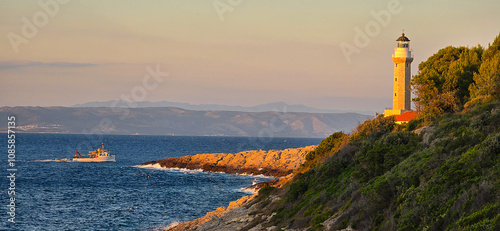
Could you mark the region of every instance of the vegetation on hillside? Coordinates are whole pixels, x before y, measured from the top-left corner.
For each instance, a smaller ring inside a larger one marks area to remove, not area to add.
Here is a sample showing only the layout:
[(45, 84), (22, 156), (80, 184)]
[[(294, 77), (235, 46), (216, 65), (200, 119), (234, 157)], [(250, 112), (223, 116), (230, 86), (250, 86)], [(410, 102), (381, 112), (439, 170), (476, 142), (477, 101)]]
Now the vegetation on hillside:
[[(395, 125), (394, 118), (379, 116), (360, 125), (352, 134), (336, 133), (326, 139), (306, 157), (307, 161), (288, 185), (282, 188), (264, 187), (254, 203), (259, 203), (260, 212), (256, 212), (257, 219), (248, 228), (260, 223), (265, 227), (276, 226), (282, 229), (307, 228), (313, 230), (338, 230), (350, 226), (357, 230), (500, 230), (500, 66), (500, 35), (486, 50), (480, 47), (468, 48), (446, 47), (420, 65), (420, 71), (413, 82), (417, 92), (416, 102), (422, 117), (404, 125)], [(426, 116), (433, 118), (432, 122), (425, 121)], [(274, 201), (269, 198), (281, 198)], [(269, 220), (263, 219), (270, 216)]]
[[(341, 229), (349, 226), (361, 230), (500, 230), (500, 102), (477, 105), (466, 113), (448, 114), (437, 119), (432, 126), (424, 129), (412, 130), (415, 125), (409, 124), (404, 128), (398, 128), (389, 118), (379, 117), (363, 124), (349, 137), (353, 139), (319, 165), (295, 177), (294, 181), (282, 189), (263, 188), (266, 196), (272, 192), (282, 198), (276, 203), (266, 202), (262, 207), (262, 213), (266, 215), (276, 213), (266, 225), (293, 228), (307, 228), (323, 230), (325, 221), (330, 222), (333, 229)], [(318, 148), (325, 148), (327, 154), (338, 147), (326, 145), (336, 142), (323, 143)], [(268, 197), (259, 197), (261, 203)]]
[(440, 50), (425, 61), (419, 64), (419, 73), (412, 78), (411, 84), (416, 96), (414, 100), (419, 112), (420, 117), (434, 118), (448, 112), (456, 112), (461, 110), (465, 107), (470, 107), (478, 103), (484, 103), (500, 96), (500, 34), (489, 47), (485, 49), (479, 45), (471, 48), (467, 47), (447, 47)]

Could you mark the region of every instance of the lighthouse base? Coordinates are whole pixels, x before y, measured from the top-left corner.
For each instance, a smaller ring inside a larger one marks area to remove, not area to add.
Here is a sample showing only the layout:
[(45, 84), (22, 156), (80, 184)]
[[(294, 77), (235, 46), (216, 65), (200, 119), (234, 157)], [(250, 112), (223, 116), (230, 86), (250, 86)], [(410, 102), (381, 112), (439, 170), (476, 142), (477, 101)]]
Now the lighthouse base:
[(400, 115), (404, 113), (405, 111), (406, 113), (406, 110), (396, 109), (393, 109), (389, 110), (385, 110), (384, 113), (384, 117), (386, 117), (396, 115)]
[(408, 110), (397, 110), (391, 109), (393, 110), (385, 110), (384, 113), (384, 117), (393, 116), (394, 116), (396, 120), (395, 123), (398, 124), (402, 124), (406, 123), (415, 118), (416, 118), (417, 114), (417, 112), (416, 111)]

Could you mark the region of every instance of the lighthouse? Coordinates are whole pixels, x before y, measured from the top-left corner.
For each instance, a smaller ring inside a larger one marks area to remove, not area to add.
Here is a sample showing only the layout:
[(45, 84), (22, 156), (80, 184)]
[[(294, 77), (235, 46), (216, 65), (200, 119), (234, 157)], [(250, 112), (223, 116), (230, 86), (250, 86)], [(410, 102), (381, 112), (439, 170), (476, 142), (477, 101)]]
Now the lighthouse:
[(387, 116), (396, 115), (400, 115), (406, 112), (411, 111), (411, 93), (410, 89), (411, 71), (411, 64), (413, 60), (412, 50), (410, 48), (410, 41), (403, 32), (402, 36), (397, 39), (397, 46), (393, 55), (392, 54), (392, 59), (394, 63), (394, 76), (393, 80), (394, 84), (393, 93), (393, 106), (391, 110), (385, 110), (384, 115)]

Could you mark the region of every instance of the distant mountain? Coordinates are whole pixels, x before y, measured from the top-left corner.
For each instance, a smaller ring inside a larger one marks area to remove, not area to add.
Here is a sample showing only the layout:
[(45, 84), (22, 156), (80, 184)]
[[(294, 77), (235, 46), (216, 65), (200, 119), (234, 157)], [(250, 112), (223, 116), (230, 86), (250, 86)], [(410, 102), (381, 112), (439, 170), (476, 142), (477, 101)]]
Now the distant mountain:
[(90, 102), (82, 104), (77, 104), (71, 107), (126, 107), (130, 108), (159, 107), (175, 107), (187, 110), (206, 111), (229, 111), (252, 112), (268, 112), (272, 111), (289, 112), (323, 113), (342, 113), (351, 112), (368, 115), (374, 114), (372, 111), (353, 111), (337, 110), (321, 109), (310, 107), (303, 105), (291, 105), (284, 102), (278, 102), (259, 105), (250, 107), (209, 104), (203, 104), (197, 105), (186, 103), (181, 103), (165, 101), (153, 102), (145, 101), (133, 103), (121, 100), (110, 100), (112, 101), (98, 102)]
[[(369, 116), (353, 113), (315, 113), (293, 112), (248, 112), (226, 111), (198, 111), (169, 107), (127, 108), (89, 107), (0, 107), (0, 115), (4, 118), (15, 114), (17, 130), (26, 132), (41, 133), (72, 133), (79, 134), (92, 133), (115, 134), (170, 135), (203, 136), (236, 136), (269, 137), (325, 137), (337, 131), (344, 131), (348, 132), (361, 122), (369, 118)], [(6, 131), (6, 123), (0, 126), (0, 131)]]

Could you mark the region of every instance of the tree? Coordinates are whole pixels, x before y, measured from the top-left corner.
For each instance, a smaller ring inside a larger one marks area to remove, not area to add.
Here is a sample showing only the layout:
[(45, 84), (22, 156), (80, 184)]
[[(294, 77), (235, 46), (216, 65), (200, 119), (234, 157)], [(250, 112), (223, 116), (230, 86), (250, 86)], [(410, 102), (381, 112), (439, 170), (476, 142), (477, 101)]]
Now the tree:
[(474, 82), (469, 88), (471, 96), (470, 101), (465, 105), (468, 107), (472, 106), (480, 102), (484, 103), (492, 100), (500, 98), (500, 35), (496, 37), (493, 43), (489, 45), (488, 49), (484, 51), (483, 58), (483, 62), (481, 65), (478, 73), (475, 73), (473, 78)]
[(469, 87), (474, 82), (473, 78), (474, 74), (478, 72), (481, 65), (481, 57), (484, 49), (480, 46), (469, 49), (466, 49), (460, 56), (458, 60), (451, 62), (448, 70), (444, 73), (446, 82), (445, 80), (444, 86), (443, 93), (450, 92), (454, 92), (456, 97), (457, 103), (464, 105), (468, 101), (470, 96)]
[(481, 64), (481, 57), (484, 49), (480, 46), (471, 48), (463, 47), (454, 47), (450, 46), (440, 50), (435, 54), (419, 65), (419, 73), (412, 78), (411, 85), (416, 96), (413, 100), (419, 112), (420, 117), (437, 116), (447, 112), (459, 111), (470, 98), (469, 86), (474, 82), (474, 74), (478, 72)]
[(474, 79), (475, 83), (470, 87), (471, 99), (466, 106), (472, 106), (479, 102), (485, 103), (494, 99), (500, 98), (500, 51), (492, 58), (483, 62), (480, 68), (479, 73), (474, 75)]

